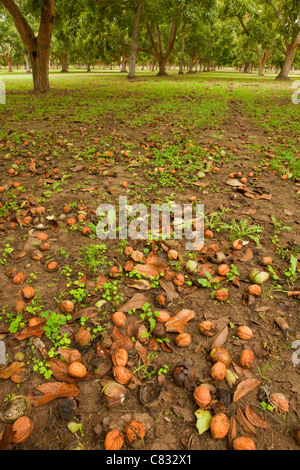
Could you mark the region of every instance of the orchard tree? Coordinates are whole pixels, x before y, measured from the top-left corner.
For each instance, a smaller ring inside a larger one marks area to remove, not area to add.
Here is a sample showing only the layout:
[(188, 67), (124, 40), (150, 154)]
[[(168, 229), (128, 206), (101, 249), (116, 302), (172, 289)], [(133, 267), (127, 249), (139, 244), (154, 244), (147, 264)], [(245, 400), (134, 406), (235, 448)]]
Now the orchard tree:
[(140, 24), (144, 0), (134, 0), (134, 19), (132, 32), (131, 43), (131, 49), (129, 61), (129, 68), (128, 79), (135, 79), (136, 64), (138, 49), (139, 34), (140, 28)]
[(183, 62), (185, 57), (187, 57), (188, 63), (188, 73), (192, 73), (195, 65), (200, 58), (205, 54), (212, 43), (206, 41), (205, 34), (212, 32), (213, 36), (212, 40), (215, 44), (216, 36), (216, 23), (218, 16), (218, 6), (216, 2), (211, 0), (205, 0), (200, 3), (193, 1), (186, 5), (186, 8), (182, 11), (181, 18), (180, 27), (178, 32), (181, 39), (180, 62), (179, 73), (183, 73)]
[(84, 7), (83, 1), (75, 0), (65, 0), (56, 2), (56, 8), (55, 23), (53, 33), (53, 38), (51, 46), (51, 53), (60, 61), (63, 73), (68, 72), (68, 66), (69, 58), (73, 54), (76, 44), (76, 40), (79, 27), (78, 23)]
[[(185, 33), (184, 28), (179, 29), (184, 16), (186, 21), (194, 22), (201, 9), (210, 8), (215, 2), (215, 0), (203, 0), (199, 5), (199, 0), (148, 0), (147, 7), (144, 12), (146, 29), (148, 34), (148, 39), (151, 45), (148, 49), (148, 51), (154, 58), (158, 64), (159, 68), (158, 76), (163, 76), (167, 75), (166, 70), (166, 65), (174, 48), (175, 42), (179, 33), (181, 40), (181, 57), (184, 53), (185, 39)], [(142, 50), (147, 51), (147, 47)]]
[[(55, 18), (55, 0), (28, 0), (22, 9), (20, 3), (13, 0), (0, 0), (0, 4), (2, 4), (10, 14), (19, 33), (22, 41), (29, 55), (31, 63), (33, 76), (34, 91), (43, 93), (50, 90), (49, 75), (49, 65), (51, 41)], [(39, 16), (40, 20), (37, 35), (30, 25), (28, 19), (33, 17), (39, 9)]]
[(18, 55), (18, 56), (23, 55), (22, 47), (22, 43), (13, 23), (12, 19), (9, 14), (0, 15), (0, 54), (5, 60), (7, 64), (9, 73), (13, 71), (12, 66), (12, 62), (14, 53)]
[(276, 29), (280, 35), (277, 44), (277, 48), (282, 52), (284, 59), (282, 63), (280, 72), (276, 78), (278, 80), (287, 80), (289, 79), (288, 75), (292, 67), (298, 48), (300, 45), (300, 0), (264, 0), (269, 7), (273, 14), (275, 25), (276, 23)]
[(240, 37), (239, 43), (237, 47), (242, 55), (246, 59), (244, 71), (248, 72), (250, 68), (250, 64), (253, 63), (253, 53), (255, 54), (258, 65), (258, 74), (263, 76), (266, 63), (270, 56), (274, 43), (275, 31), (273, 26), (274, 22), (266, 8), (264, 2), (260, 0), (224, 0), (224, 16), (235, 18), (239, 24), (244, 37)]
[[(110, 13), (114, 14), (117, 22), (121, 21), (119, 16), (126, 12), (128, 19), (127, 27), (130, 32), (131, 41), (130, 42), (123, 40), (123, 51), (121, 51), (121, 57), (130, 47), (130, 53), (129, 57), (126, 56), (126, 62), (129, 61), (129, 68), (128, 79), (135, 79), (136, 66), (139, 38), (141, 18), (143, 7), (149, 0), (89, 0), (93, 5), (103, 7), (103, 14), (109, 7)], [(124, 64), (124, 59), (125, 55), (123, 55), (122, 68), (121, 70), (125, 71)], [(116, 53), (111, 49), (110, 54)]]

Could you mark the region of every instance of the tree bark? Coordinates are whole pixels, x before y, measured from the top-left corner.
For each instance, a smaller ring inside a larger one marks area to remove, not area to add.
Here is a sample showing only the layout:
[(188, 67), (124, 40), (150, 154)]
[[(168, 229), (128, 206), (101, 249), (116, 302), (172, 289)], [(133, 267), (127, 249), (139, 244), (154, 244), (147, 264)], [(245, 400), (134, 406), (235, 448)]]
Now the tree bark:
[(158, 24), (155, 24), (157, 43), (155, 42), (150, 26), (148, 22), (146, 22), (146, 26), (153, 49), (152, 53), (157, 60), (159, 65), (159, 71), (157, 76), (167, 76), (167, 73), (165, 69), (167, 61), (173, 49), (176, 38), (177, 28), (175, 22), (171, 22), (168, 40), (165, 54), (163, 51), (162, 46), (160, 29)]
[(289, 80), (289, 79), (288, 75), (292, 66), (297, 50), (300, 45), (300, 34), (299, 32), (294, 35), (291, 42), (288, 45), (285, 57), (285, 59), (282, 65), (280, 72), (276, 78), (276, 80)]
[(62, 68), (61, 73), (68, 73), (68, 56), (69, 55), (65, 54), (64, 55), (60, 57), (61, 65)]
[(55, 0), (43, 0), (42, 5), (40, 24), (38, 34), (36, 37), (33, 30), (20, 10), (17, 4), (12, 0), (0, 0), (0, 1), (8, 11), (12, 17), (16, 27), (20, 35), (22, 41), (29, 55), (32, 67), (34, 91), (44, 93), (50, 91), (49, 74), (49, 69), (50, 49), (55, 16)]
[(262, 57), (262, 59), (260, 55), (258, 46), (256, 44), (256, 53), (259, 67), (258, 76), (263, 76), (264, 74), (265, 69), (265, 65), (270, 55), (270, 51), (266, 50), (265, 49)]
[(25, 54), (25, 61), (26, 65), (25, 67), (26, 69), (26, 73), (29, 74), (31, 73), (30, 65), (29, 56), (27, 52)]
[(11, 55), (12, 49), (9, 47), (7, 52), (3, 52), (3, 51), (2, 47), (0, 45), (0, 51), (2, 51), (0, 54), (1, 57), (2, 55), (7, 62), (8, 67), (8, 71), (9, 73), (13, 72), (11, 59)]
[(122, 49), (122, 52), (120, 66), (120, 72), (123, 73), (127, 73), (126, 67), (126, 63), (128, 59), (126, 56), (126, 53), (124, 49)]
[(136, 62), (136, 57), (138, 49), (138, 42), (139, 34), (140, 22), (142, 7), (142, 0), (136, 0), (135, 18), (132, 39), (131, 47), (131, 51), (129, 63), (129, 69), (128, 78), (131, 79), (135, 78)]
[(10, 57), (10, 55), (9, 55), (5, 58), (7, 59), (8, 67), (8, 72), (11, 72), (9, 73), (13, 72), (12, 65)]
[(184, 57), (185, 43), (185, 35), (183, 32), (181, 40), (181, 54), (179, 66), (179, 74), (183, 74)]
[(249, 62), (245, 64), (244, 67), (243, 73), (250, 73), (250, 67), (251, 63)]

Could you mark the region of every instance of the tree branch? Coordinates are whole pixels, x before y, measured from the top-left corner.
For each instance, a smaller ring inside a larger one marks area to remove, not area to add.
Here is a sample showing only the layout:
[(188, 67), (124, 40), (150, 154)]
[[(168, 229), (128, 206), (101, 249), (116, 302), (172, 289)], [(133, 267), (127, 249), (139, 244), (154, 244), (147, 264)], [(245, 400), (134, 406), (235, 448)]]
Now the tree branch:
[(8, 11), (12, 17), (15, 25), (27, 50), (31, 48), (30, 47), (35, 40), (35, 35), (33, 30), (20, 10), (17, 4), (12, 0), (0, 0), (0, 1)]
[(159, 52), (155, 43), (155, 41), (152, 34), (150, 26), (148, 22), (146, 22), (146, 26), (149, 37), (153, 48), (153, 50), (152, 54), (157, 58), (159, 57)]
[(250, 34), (244, 23), (244, 22), (241, 16), (239, 15), (237, 15), (237, 17), (244, 31), (247, 36), (250, 36)]

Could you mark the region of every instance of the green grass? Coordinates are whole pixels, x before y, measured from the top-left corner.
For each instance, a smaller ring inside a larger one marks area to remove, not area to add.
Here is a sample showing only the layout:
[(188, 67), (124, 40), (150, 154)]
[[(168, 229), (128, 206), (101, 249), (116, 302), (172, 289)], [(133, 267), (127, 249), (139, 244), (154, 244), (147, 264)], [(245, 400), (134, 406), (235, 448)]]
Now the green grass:
[[(19, 70), (11, 74), (0, 71), (0, 79), (6, 83), (7, 103), (0, 106), (0, 139), (7, 139), (16, 144), (29, 140), (29, 150), (35, 150), (41, 147), (51, 155), (67, 157), (76, 154), (76, 158), (87, 158), (92, 161), (100, 148), (114, 150), (114, 135), (102, 137), (101, 132), (102, 125), (108, 122), (112, 128), (122, 121), (126, 127), (136, 130), (148, 128), (144, 139), (150, 144), (155, 142), (160, 149), (154, 151), (154, 165), (161, 166), (178, 167), (177, 150), (193, 142), (195, 147), (185, 156), (181, 155), (180, 171), (182, 180), (187, 180), (183, 165), (192, 157), (191, 169), (193, 173), (200, 166), (204, 156), (201, 150), (197, 153), (197, 133), (204, 128), (212, 129), (211, 138), (219, 141), (221, 147), (223, 126), (231, 112), (230, 105), (233, 99), (238, 105), (241, 112), (247, 114), (252, 120), (254, 125), (262, 129), (270, 138), (269, 153), (274, 152), (275, 158), (270, 162), (271, 167), (294, 178), (300, 178), (299, 152), (297, 155), (297, 139), (300, 135), (299, 116), (299, 107), (291, 102), (293, 90), (290, 84), (300, 76), (294, 73), (289, 82), (277, 82), (273, 73), (259, 78), (256, 73), (246, 75), (232, 70), (181, 75), (171, 70), (168, 77), (158, 78), (155, 72), (137, 71), (137, 81), (129, 82), (124, 74), (116, 71), (80, 71), (71, 68), (69, 74), (62, 74), (58, 71), (51, 71), (50, 78), (52, 90), (47, 96), (35, 96), (32, 91), (32, 77)], [(93, 141), (82, 143), (80, 126), (92, 128), (99, 141), (96, 145)], [(121, 138), (123, 146), (137, 153), (138, 147), (135, 139), (122, 138), (122, 131), (118, 128), (118, 134)], [(174, 182), (164, 174), (160, 176), (160, 183), (164, 186), (172, 186)], [(17, 146), (11, 152), (13, 157), (17, 157), (19, 151), (25, 153), (27, 148)], [(16, 122), (25, 123), (27, 130), (20, 134)], [(213, 159), (216, 163), (223, 160), (217, 152)], [(163, 134), (172, 134), (173, 145), (169, 145), (170, 138)], [(57, 124), (60, 120), (65, 124), (61, 129)], [(68, 129), (72, 129), (72, 136), (66, 135)], [(236, 157), (226, 154), (227, 160)], [(154, 129), (161, 124), (166, 128)]]

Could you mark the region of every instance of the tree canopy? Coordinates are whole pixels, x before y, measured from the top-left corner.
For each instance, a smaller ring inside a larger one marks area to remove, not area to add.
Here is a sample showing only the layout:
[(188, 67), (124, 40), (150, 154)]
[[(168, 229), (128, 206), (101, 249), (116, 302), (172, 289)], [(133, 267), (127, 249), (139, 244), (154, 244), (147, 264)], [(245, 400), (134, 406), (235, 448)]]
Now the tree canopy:
[(63, 72), (67, 72), (70, 63), (76, 66), (86, 66), (88, 71), (95, 64), (118, 64), (121, 72), (126, 72), (129, 66), (129, 78), (134, 78), (136, 65), (158, 67), (158, 75), (167, 75), (167, 66), (176, 66), (182, 74), (184, 68), (190, 73), (196, 70), (207, 70), (225, 65), (238, 68), (246, 72), (254, 69), (262, 76), (266, 66), (278, 70), (278, 79), (287, 79), (291, 68), (299, 63), (300, 27), (300, 2), (296, 0), (94, 0), (0, 0), (0, 56), (3, 64), (7, 64), (10, 72), (15, 64), (25, 63), (26, 56), (30, 58), (35, 91), (49, 91), (49, 64), (60, 64)]

